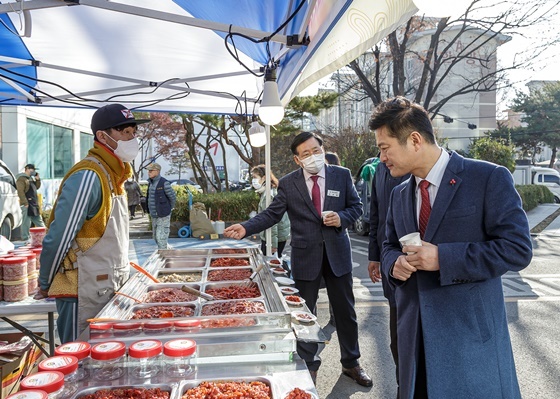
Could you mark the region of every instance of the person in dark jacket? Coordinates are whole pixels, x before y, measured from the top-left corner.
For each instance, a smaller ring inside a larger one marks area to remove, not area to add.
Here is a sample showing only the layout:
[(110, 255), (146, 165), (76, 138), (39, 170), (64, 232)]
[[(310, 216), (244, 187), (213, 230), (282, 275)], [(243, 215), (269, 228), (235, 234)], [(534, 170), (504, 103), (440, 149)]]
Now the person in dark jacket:
[[(370, 223), (368, 259), (369, 259), (368, 270), (372, 282), (382, 282), (384, 296), (388, 299), (389, 308), (390, 348), (396, 368), (397, 386), (398, 388), (398, 360), (397, 337), (397, 315), (395, 298), (393, 289), (386, 279), (382, 279), (380, 268), (381, 253), (383, 242), (387, 238), (385, 233), (387, 212), (389, 207), (390, 197), (393, 188), (409, 178), (411, 174), (407, 174), (397, 177), (392, 177), (385, 163), (379, 163), (376, 168), (373, 178), (370, 205)], [(397, 398), (399, 394), (397, 390)]]
[(28, 164), (25, 166), (24, 173), (17, 175), (16, 185), (22, 212), (21, 239), (26, 242), (29, 238), (29, 231), (32, 223), (37, 227), (41, 227), (45, 226), (40, 211), (37, 192), (41, 185), (40, 177), (34, 164)]
[(175, 207), (176, 195), (168, 180), (160, 176), (161, 166), (156, 163), (152, 163), (147, 168), (149, 176), (149, 182), (147, 196), (148, 211), (152, 219), (152, 229), (153, 237), (158, 246), (158, 249), (169, 249), (168, 243), (170, 224), (171, 211)]
[(129, 212), (129, 219), (133, 219), (135, 215), (135, 209), (141, 202), (142, 193), (139, 185), (133, 178), (129, 178), (124, 184), (125, 189), (127, 193), (127, 197)]

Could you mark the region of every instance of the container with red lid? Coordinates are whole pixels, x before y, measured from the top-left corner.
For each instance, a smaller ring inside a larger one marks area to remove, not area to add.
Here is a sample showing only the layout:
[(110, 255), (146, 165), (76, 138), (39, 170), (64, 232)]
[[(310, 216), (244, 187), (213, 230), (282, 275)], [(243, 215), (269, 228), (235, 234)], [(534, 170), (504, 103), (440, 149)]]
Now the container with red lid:
[(79, 381), (83, 380), (89, 376), (89, 372), (87, 368), (89, 361), (90, 354), (91, 350), (91, 346), (88, 342), (76, 341), (74, 342), (69, 342), (61, 345), (55, 348), (55, 355), (60, 356), (65, 356), (70, 355), (76, 357), (78, 360), (78, 368), (76, 372), (76, 380)]
[(13, 252), (12, 253), (13, 256), (20, 257), (25, 257), (27, 261), (27, 272), (28, 274), (34, 272), (36, 269), (36, 255), (30, 250), (18, 249)]
[(3, 283), (4, 293), (3, 291), (4, 301), (11, 302), (15, 302), (23, 300), (28, 297), (28, 281), (27, 277), (14, 281), (10, 281), (4, 280)]
[(39, 271), (40, 269), (40, 257), (42, 250), (41, 246), (37, 248), (32, 248), (31, 251), (35, 254), (36, 258), (36, 270)]
[(59, 356), (54, 356), (41, 361), (38, 366), (39, 371), (58, 371), (64, 374), (64, 392), (62, 393), (62, 397), (67, 398), (73, 395), (77, 389), (77, 381), (78, 361), (77, 357), (70, 355), (61, 355)]
[(28, 295), (34, 295), (38, 290), (38, 272), (34, 271), (33, 273), (28, 274)]
[(98, 380), (105, 381), (117, 379), (123, 376), (124, 372), (126, 347), (125, 343), (118, 341), (109, 341), (94, 345), (91, 349), (91, 354), (93, 374), (94, 378)]
[(4, 281), (13, 281), (20, 280), (27, 277), (27, 257), (11, 256), (9, 257), (5, 257), (1, 260), (3, 267), (3, 277)]
[(5, 398), (7, 399), (48, 399), (48, 395), (46, 391), (35, 389), (31, 389), (29, 390), (24, 390), (10, 395)]
[(162, 352), (162, 342), (158, 340), (140, 340), (142, 341), (137, 341), (131, 344), (128, 350), (129, 361), (129, 365), (131, 368), (131, 375), (137, 378), (150, 378), (155, 376), (159, 371), (160, 356)]
[(105, 339), (113, 337), (113, 323), (109, 322), (98, 322), (96, 323), (92, 323), (89, 325), (90, 333), (90, 339)]
[(3, 280), (0, 279), (0, 301), (3, 301), (4, 299), (4, 289)]
[(189, 339), (177, 339), (168, 341), (164, 345), (163, 351), (164, 357), (163, 356), (164, 370), (167, 376), (175, 378), (185, 377), (195, 371), (194, 370), (193, 359), (196, 358), (196, 342)]
[(165, 334), (171, 332), (173, 327), (173, 322), (169, 321), (159, 320), (155, 320), (153, 321), (146, 321), (143, 325), (143, 329), (145, 334), (151, 336), (159, 334)]
[(30, 245), (33, 247), (41, 247), (42, 245), (43, 240), (46, 234), (46, 227), (33, 227), (29, 229), (30, 237)]
[(49, 399), (62, 399), (64, 390), (64, 374), (58, 371), (42, 371), (28, 376), (23, 379), (20, 384), (20, 390), (41, 390), (47, 393)]
[(194, 320), (178, 320), (174, 322), (174, 327), (176, 332), (186, 332), (191, 331), (197, 329), (199, 329), (201, 325), (201, 321), (197, 319), (192, 319)]
[(142, 323), (138, 322), (122, 322), (118, 323), (113, 323), (113, 333), (116, 337), (120, 337), (133, 336), (141, 334), (142, 330)]

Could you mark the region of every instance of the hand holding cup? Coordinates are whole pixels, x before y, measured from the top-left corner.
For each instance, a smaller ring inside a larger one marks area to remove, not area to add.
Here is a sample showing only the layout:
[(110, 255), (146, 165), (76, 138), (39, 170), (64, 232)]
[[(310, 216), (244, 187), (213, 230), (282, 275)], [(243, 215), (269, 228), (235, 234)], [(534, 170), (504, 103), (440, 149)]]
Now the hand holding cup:
[[(422, 243), (419, 232), (414, 232), (409, 234), (408, 234), (400, 238), (399, 241), (403, 247), (406, 246), (422, 246)], [(416, 252), (407, 252), (407, 256), (412, 254)]]

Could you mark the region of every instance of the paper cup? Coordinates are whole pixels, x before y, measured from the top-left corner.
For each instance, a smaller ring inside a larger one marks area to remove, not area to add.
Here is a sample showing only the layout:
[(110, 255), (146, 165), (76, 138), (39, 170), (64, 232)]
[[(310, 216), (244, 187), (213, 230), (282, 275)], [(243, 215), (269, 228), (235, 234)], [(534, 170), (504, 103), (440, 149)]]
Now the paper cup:
[[(422, 246), (422, 244), (419, 232), (415, 232), (404, 236), (399, 239), (400, 244), (403, 246), (407, 245)], [(408, 252), (409, 255), (413, 253), (414, 252)]]
[(328, 215), (334, 211), (323, 211), (321, 214), (323, 221), (327, 216)]

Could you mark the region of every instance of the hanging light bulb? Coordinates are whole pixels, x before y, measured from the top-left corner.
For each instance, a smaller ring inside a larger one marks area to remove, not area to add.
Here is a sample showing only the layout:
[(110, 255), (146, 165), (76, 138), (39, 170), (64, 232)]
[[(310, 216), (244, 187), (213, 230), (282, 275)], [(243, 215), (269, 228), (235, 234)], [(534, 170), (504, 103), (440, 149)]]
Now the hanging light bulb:
[(257, 121), (253, 121), (249, 130), (249, 138), (251, 146), (256, 148), (264, 146), (267, 142), (266, 133), (263, 126), (260, 125)]
[(284, 114), (284, 108), (279, 98), (278, 87), (276, 80), (276, 67), (267, 68), (265, 74), (265, 79), (263, 91), (263, 98), (258, 113), (262, 122), (268, 125), (275, 125), (282, 121)]
[(464, 13), (471, 2), (471, 0), (457, 0), (451, 1), (429, 0), (413, 0), (413, 2), (419, 9), (419, 13), (424, 14), (429, 17), (436, 17), (440, 18), (447, 17), (458, 17)]

